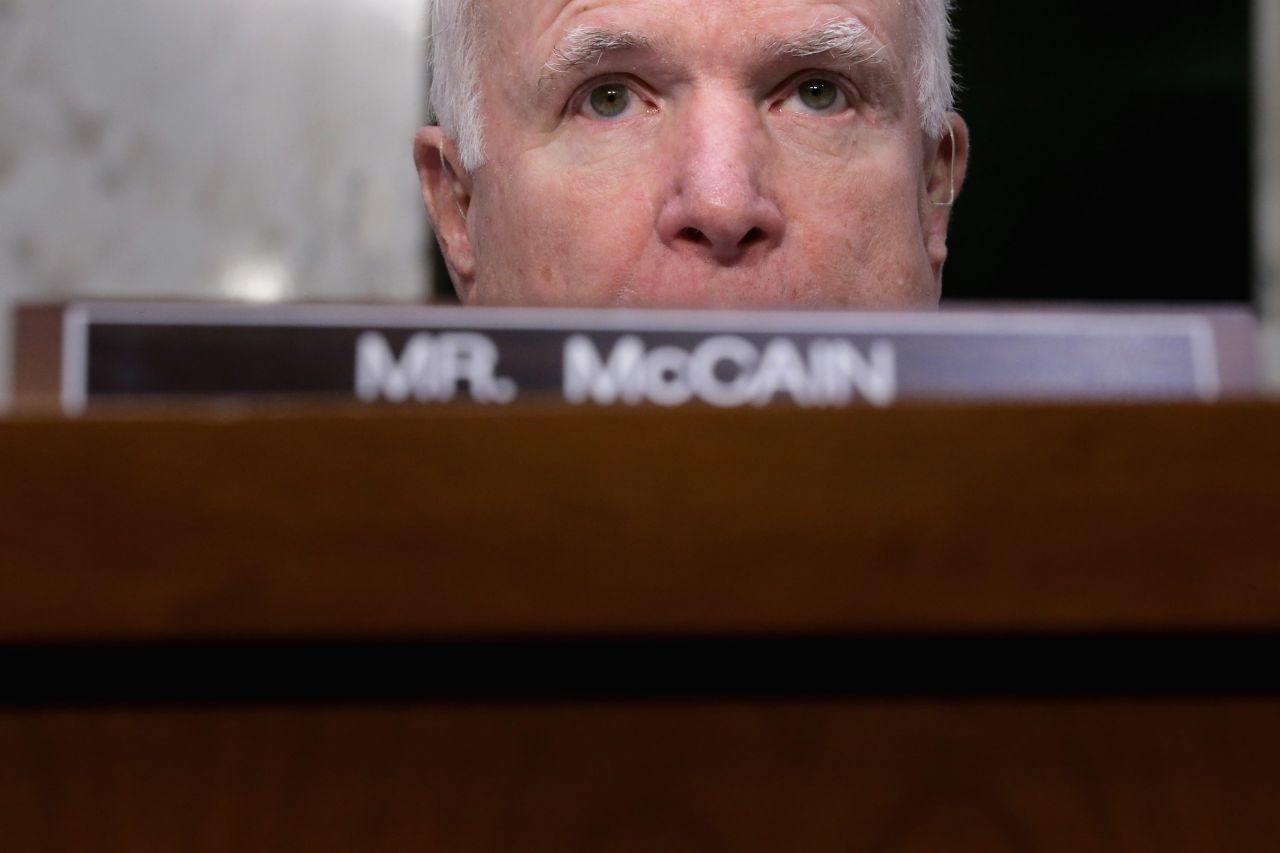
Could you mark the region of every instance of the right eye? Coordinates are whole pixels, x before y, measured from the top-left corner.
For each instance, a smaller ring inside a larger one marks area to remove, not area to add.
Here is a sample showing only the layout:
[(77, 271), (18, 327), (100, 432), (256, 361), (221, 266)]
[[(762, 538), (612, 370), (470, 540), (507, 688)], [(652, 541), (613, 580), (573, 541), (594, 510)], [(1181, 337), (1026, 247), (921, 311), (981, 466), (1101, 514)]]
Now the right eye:
[(628, 117), (643, 109), (643, 103), (626, 84), (614, 81), (597, 85), (587, 93), (579, 111), (588, 117), (606, 121), (613, 121)]

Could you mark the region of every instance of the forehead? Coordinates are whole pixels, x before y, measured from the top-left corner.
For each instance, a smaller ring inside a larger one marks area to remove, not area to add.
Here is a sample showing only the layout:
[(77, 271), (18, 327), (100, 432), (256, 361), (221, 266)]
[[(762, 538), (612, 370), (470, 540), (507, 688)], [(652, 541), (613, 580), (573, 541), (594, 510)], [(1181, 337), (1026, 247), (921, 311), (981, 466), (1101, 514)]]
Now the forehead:
[(736, 51), (752, 47), (773, 36), (782, 37), (835, 20), (854, 17), (866, 25), (885, 47), (886, 59), (906, 67), (914, 32), (909, 11), (915, 0), (694, 0), (476, 0), (485, 41), (526, 62), (543, 63), (566, 32), (578, 27), (599, 27), (630, 32), (710, 58), (729, 58)]

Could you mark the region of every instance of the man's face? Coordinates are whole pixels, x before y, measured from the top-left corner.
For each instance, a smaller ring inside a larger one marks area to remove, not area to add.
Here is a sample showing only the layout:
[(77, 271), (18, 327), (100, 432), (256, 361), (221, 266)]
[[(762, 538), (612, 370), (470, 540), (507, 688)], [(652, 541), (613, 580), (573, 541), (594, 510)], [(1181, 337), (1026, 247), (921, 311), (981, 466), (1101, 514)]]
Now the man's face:
[(962, 179), (968, 135), (955, 117), (958, 143), (926, 141), (916, 100), (913, 4), (889, 0), (477, 0), (486, 163), (469, 176), (458, 165), (454, 147), (429, 128), (419, 137), (418, 158), (427, 200), (462, 299), (471, 304), (618, 306), (735, 306), (899, 307), (937, 304), (946, 230), (951, 181)]

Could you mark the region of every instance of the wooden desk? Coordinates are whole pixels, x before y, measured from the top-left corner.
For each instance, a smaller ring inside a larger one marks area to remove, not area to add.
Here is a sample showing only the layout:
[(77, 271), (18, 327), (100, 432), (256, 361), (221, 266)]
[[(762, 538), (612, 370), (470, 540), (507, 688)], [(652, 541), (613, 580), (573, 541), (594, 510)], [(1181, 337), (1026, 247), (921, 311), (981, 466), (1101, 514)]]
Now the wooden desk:
[(1280, 835), (1280, 708), (1273, 652), (1280, 650), (1280, 561), (1271, 524), (1280, 506), (1280, 406), (1241, 405), (1210, 408), (934, 408), (871, 412), (441, 411), (193, 415), (0, 424), (0, 660), (0, 831), (15, 850), (1105, 850), (1269, 850)]

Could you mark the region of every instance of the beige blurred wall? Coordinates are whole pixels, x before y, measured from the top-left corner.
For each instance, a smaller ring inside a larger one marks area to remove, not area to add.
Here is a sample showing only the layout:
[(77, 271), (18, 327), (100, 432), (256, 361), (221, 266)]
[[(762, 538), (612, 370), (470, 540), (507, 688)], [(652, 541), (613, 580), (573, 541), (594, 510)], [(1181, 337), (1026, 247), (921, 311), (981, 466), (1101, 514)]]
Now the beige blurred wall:
[(414, 300), (427, 295), (423, 258), (425, 231), (411, 158), (411, 140), (421, 114), (421, 0), (0, 0), (0, 372), (0, 403), (6, 400), (10, 382), (10, 306), (17, 301), (59, 299), (78, 295), (216, 297), (262, 299), (329, 298)]
[(1255, 33), (1259, 70), (1257, 164), (1259, 192), (1257, 198), (1262, 305), (1267, 317), (1268, 378), (1272, 390), (1280, 390), (1280, 0), (1257, 0)]

